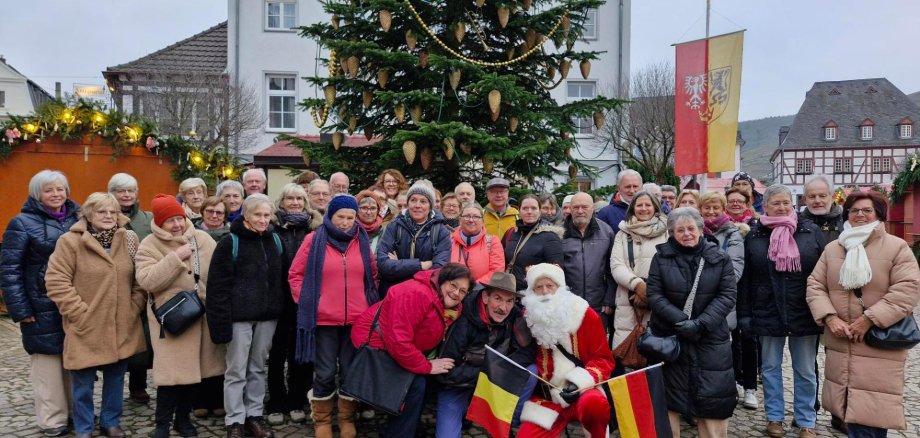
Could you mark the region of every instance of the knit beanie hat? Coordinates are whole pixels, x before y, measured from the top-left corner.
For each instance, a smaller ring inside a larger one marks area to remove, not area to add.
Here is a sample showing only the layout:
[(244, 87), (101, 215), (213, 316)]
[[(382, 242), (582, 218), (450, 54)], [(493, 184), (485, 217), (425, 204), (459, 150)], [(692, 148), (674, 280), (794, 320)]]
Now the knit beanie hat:
[(418, 194), (426, 197), (427, 198), (432, 209), (434, 209), (435, 203), (435, 196), (434, 189), (430, 181), (426, 180), (419, 180), (412, 185), (407, 192), (407, 202), (411, 197), (413, 195)]
[(366, 201), (364, 200), (373, 201), (376, 206), (377, 202), (377, 195), (373, 192), (369, 190), (364, 190), (360, 192), (355, 196), (358, 206)]
[(157, 194), (151, 202), (151, 209), (154, 216), (154, 222), (158, 227), (162, 227), (163, 223), (168, 219), (175, 216), (186, 216), (185, 210), (174, 196), (163, 194)]
[(562, 206), (563, 205), (564, 206), (566, 204), (570, 204), (574, 196), (575, 195), (568, 195), (564, 198)]
[(351, 195), (343, 194), (339, 194), (332, 198), (327, 207), (326, 215), (331, 218), (339, 209), (349, 209), (354, 210), (357, 214), (358, 208), (357, 201)]
[(539, 263), (528, 268), (526, 276), (528, 288), (528, 292), (532, 292), (532, 289), (538, 279), (545, 277), (548, 278), (558, 285), (559, 288), (566, 287), (565, 276), (563, 269), (556, 265), (547, 263)]

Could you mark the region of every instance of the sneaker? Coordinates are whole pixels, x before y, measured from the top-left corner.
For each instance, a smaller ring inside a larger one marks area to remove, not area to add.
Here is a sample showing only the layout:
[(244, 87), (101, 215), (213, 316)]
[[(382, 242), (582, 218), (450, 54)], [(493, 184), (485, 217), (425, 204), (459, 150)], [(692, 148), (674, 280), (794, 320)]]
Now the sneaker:
[(801, 428), (799, 434), (799, 438), (817, 438), (816, 434), (815, 429), (811, 428)]
[(782, 438), (784, 435), (784, 426), (783, 422), (779, 421), (771, 421), (767, 423), (766, 431), (767, 435), (772, 438)]
[(367, 420), (373, 419), (375, 416), (375, 411), (372, 409), (367, 409), (363, 411), (362, 411), (360, 415), (362, 419)]
[(738, 396), (739, 399), (744, 397), (745, 390), (744, 389), (742, 385), (736, 383), (736, 389)]
[(305, 422), (306, 418), (306, 413), (302, 410), (293, 410), (289, 412), (289, 415), (292, 422), (297, 423), (301, 423)]
[(758, 408), (758, 401), (757, 397), (756, 390), (750, 389), (746, 389), (748, 390), (744, 390), (744, 395), (742, 404), (746, 409), (754, 410)]
[(43, 428), (42, 432), (45, 436), (50, 437), (56, 437), (68, 435), (70, 432), (69, 426), (65, 425), (54, 428), (44, 429)]
[(273, 425), (281, 425), (285, 422), (283, 413), (278, 412), (274, 412), (276, 413), (272, 413), (268, 414), (267, 419), (268, 424)]

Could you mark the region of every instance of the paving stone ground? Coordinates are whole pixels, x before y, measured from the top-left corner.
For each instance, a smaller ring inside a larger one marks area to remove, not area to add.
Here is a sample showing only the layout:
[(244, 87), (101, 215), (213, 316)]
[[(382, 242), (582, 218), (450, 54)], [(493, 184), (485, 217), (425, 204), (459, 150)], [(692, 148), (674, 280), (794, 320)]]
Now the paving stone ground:
[[(29, 373), (29, 358), (21, 346), (19, 328), (7, 317), (0, 317), (0, 437), (22, 438), (43, 436), (34, 424), (32, 394)], [(905, 402), (905, 411), (908, 416), (908, 429), (904, 431), (891, 431), (889, 437), (920, 437), (920, 349), (913, 349), (908, 360)], [(762, 408), (755, 410), (747, 410), (739, 406), (730, 421), (729, 436), (734, 438), (765, 437), (764, 430), (766, 423)], [(138, 405), (126, 400), (123, 424), (130, 437), (146, 437), (152, 433), (154, 399), (147, 405)], [(791, 428), (792, 375), (787, 352), (784, 370), (787, 406), (786, 411), (787, 437), (798, 437), (798, 431)], [(209, 418), (197, 421), (199, 436), (203, 438), (226, 437), (222, 419)], [(308, 424), (289, 424), (274, 427), (277, 438), (313, 437), (313, 428)], [(358, 421), (359, 436), (372, 438), (378, 436), (378, 431), (382, 426), (382, 417), (378, 415), (375, 419)], [(819, 437), (844, 437), (830, 428), (830, 415), (822, 410), (818, 416), (817, 433)], [(429, 405), (424, 414), (419, 430), (419, 436), (434, 437), (434, 415)], [(465, 433), (465, 437), (487, 437), (487, 433), (473, 426)], [(696, 431), (684, 424), (681, 437), (697, 437)], [(574, 438), (582, 437), (579, 426), (569, 426), (569, 437)], [(96, 387), (97, 410), (101, 384)], [(819, 355), (822, 369), (824, 356), (822, 351)], [(620, 437), (616, 432), (611, 437)], [(150, 389), (151, 396), (156, 392)]]

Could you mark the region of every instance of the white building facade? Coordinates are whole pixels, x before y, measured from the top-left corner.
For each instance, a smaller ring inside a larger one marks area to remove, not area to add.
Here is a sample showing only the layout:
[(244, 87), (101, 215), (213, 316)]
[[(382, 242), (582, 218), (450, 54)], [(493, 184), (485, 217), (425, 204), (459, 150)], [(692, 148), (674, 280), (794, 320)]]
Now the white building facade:
[(26, 115), (31, 113), (45, 102), (53, 99), (50, 94), (6, 62), (5, 58), (0, 55), (0, 120), (7, 120), (9, 115)]

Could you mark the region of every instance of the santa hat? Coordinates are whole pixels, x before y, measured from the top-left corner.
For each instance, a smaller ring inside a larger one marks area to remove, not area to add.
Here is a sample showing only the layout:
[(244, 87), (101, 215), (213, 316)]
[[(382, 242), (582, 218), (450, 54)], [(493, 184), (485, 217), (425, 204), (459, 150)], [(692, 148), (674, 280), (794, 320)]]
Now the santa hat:
[(542, 263), (528, 267), (526, 276), (528, 287), (528, 292), (532, 292), (532, 289), (538, 279), (545, 277), (548, 278), (561, 288), (566, 287), (565, 276), (563, 270), (557, 265), (546, 263)]
[(180, 204), (174, 196), (162, 194), (157, 194), (151, 202), (151, 208), (154, 218), (154, 222), (158, 227), (162, 227), (163, 223), (168, 219), (175, 216), (180, 216), (185, 217), (186, 213), (184, 208)]

